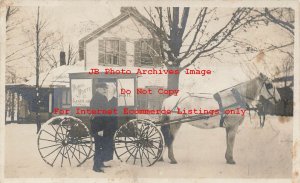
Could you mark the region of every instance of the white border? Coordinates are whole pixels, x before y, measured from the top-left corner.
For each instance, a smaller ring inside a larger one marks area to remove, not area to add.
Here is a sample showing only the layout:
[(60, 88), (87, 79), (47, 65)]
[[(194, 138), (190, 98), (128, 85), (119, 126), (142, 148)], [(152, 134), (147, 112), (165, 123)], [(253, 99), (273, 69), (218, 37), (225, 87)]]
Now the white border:
[[(4, 178), (4, 166), (5, 160), (4, 153), (5, 143), (4, 145), (5, 129), (4, 117), (5, 99), (4, 101), (5, 93), (5, 34), (5, 10), (7, 5), (22, 6), (77, 6), (89, 4), (89, 5), (94, 6), (104, 3), (110, 6), (135, 6), (140, 7), (149, 5), (150, 6), (191, 6), (198, 7), (196, 6), (221, 7), (238, 7), (242, 6), (261, 7), (291, 7), (295, 9), (295, 34), (294, 57), (294, 101), (295, 105), (294, 109), (293, 132), (293, 138), (294, 150), (293, 154), (297, 154), (293, 158), (293, 172), (299, 172), (300, 174), (300, 155), (298, 155), (300, 147), (300, 134), (299, 136), (300, 122), (297, 120), (300, 119), (299, 102), (300, 102), (299, 93), (299, 83), (300, 85), (299, 76), (300, 71), (299, 58), (299, 19), (299, 2), (294, 0), (284, 1), (271, 0), (259, 1), (248, 1), (228, 0), (224, 1), (216, 0), (207, 1), (195, 0), (187, 0), (183, 1), (177, 0), (154, 1), (146, 0), (125, 0), (121, 1), (117, 0), (103, 1), (81, 0), (52, 0), (54, 1), (47, 0), (41, 1), (33, 0), (13, 1), (0, 1), (0, 23), (1, 27), (0, 32), (0, 54), (1, 58), (0, 73), (0, 102), (0, 109), (1, 113), (0, 118), (1, 123), (0, 128), (0, 182), (84, 182), (94, 182), (99, 179), (95, 179), (69, 178), (65, 179), (58, 178), (40, 179), (36, 178), (32, 179), (16, 178), (9, 178), (11, 179)], [(157, 182), (187, 182), (218, 182), (222, 183), (227, 182), (262, 182), (266, 183), (271, 182), (291, 182), (291, 179), (170, 179), (152, 179), (134, 178), (130, 179), (124, 178), (121, 179), (117, 178), (113, 180), (109, 179), (100, 179), (103, 182)], [(295, 173), (293, 174), (294, 182), (299, 182), (300, 180), (299, 176), (294, 178)]]

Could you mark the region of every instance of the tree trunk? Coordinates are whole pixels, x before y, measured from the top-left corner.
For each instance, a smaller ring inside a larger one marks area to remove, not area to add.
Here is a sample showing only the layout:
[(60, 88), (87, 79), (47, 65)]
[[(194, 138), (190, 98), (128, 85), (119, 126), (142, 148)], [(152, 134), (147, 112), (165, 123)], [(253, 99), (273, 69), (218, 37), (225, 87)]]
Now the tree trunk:
[[(174, 90), (179, 88), (179, 78), (180, 74), (168, 74), (168, 78), (167, 89), (170, 90)], [(179, 67), (168, 67), (169, 70), (179, 70)]]
[(39, 35), (40, 31), (40, 22), (39, 17), (40, 15), (39, 8), (38, 6), (37, 13), (36, 31), (36, 97), (36, 103), (35, 101), (36, 109), (36, 113), (35, 113), (37, 128), (37, 133), (39, 132), (41, 128), (41, 124), (39, 110), (40, 104), (39, 106), (40, 100), (40, 95), (39, 90), (40, 88), (39, 83), (39, 79), (40, 69), (39, 71), (40, 63), (40, 49), (39, 51), (40, 45)]
[(41, 124), (39, 110), (40, 112), (39, 108), (40, 108), (39, 102), (40, 103), (39, 91), (37, 88), (37, 93), (35, 105), (36, 105), (35, 122), (36, 120), (37, 128), (37, 133), (39, 132), (41, 128)]

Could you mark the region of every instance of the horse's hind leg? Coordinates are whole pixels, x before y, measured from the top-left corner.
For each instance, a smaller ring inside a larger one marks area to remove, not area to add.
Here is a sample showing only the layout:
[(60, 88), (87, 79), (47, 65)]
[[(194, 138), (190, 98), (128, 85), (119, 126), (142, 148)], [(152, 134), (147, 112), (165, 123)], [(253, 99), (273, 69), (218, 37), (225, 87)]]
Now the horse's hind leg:
[(176, 164), (177, 162), (174, 156), (173, 149), (173, 144), (176, 132), (177, 132), (180, 126), (181, 125), (166, 125), (161, 127), (161, 130), (163, 134), (165, 142), (165, 144), (168, 148), (168, 156), (171, 161), (171, 164)]
[(239, 125), (237, 122), (234, 126), (227, 127), (226, 130), (226, 137), (227, 147), (225, 157), (228, 164), (235, 164), (235, 161), (233, 159), (233, 150), (235, 138), (237, 130), (237, 129)]
[[(168, 147), (164, 144), (163, 143), (164, 149), (163, 147), (163, 151), (161, 155), (161, 156), (158, 161), (164, 161), (163, 157), (166, 149)], [(160, 147), (161, 149), (161, 146)]]

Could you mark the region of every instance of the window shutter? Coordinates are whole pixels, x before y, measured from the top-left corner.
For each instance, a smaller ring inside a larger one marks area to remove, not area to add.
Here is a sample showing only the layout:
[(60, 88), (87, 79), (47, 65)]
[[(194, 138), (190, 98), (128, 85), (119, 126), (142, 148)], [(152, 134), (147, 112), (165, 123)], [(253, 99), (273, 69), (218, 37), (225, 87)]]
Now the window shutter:
[(99, 40), (98, 43), (98, 65), (103, 65), (105, 62), (105, 41), (103, 40)]
[(141, 65), (141, 42), (139, 41), (135, 41), (134, 44), (134, 66), (136, 67), (140, 67)]
[(153, 49), (154, 51), (152, 59), (153, 59), (153, 63), (154, 67), (157, 67), (162, 65), (160, 53), (160, 49), (159, 40), (157, 40), (153, 39)]
[(120, 40), (119, 44), (120, 48), (119, 46), (120, 49), (119, 54), (119, 65), (122, 66), (126, 66), (126, 54), (127, 56), (126, 49), (126, 41)]

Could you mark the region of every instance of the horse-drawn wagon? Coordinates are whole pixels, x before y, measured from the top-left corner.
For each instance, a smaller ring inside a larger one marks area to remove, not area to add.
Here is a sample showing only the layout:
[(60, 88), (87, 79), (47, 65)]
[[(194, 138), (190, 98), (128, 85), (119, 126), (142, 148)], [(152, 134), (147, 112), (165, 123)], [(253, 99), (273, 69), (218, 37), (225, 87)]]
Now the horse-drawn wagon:
[[(125, 107), (127, 110), (136, 109), (136, 100), (137, 76), (136, 74), (116, 75), (108, 75), (103, 73), (95, 74), (85, 73), (70, 73), (71, 103), (71, 107), (68, 109), (53, 109), (59, 114), (65, 114), (63, 115), (53, 117), (43, 124), (42, 128), (38, 134), (37, 143), (39, 152), (43, 160), (48, 164), (52, 166), (63, 166), (67, 165), (72, 166), (79, 166), (92, 156), (94, 152), (93, 147), (93, 138), (90, 132), (90, 125), (89, 121), (90, 114), (101, 109), (90, 109), (90, 101), (95, 91), (95, 84), (105, 82), (108, 86), (110, 97), (114, 95), (117, 97), (118, 104), (117, 108), (112, 110), (119, 112), (118, 117), (119, 126), (137, 117), (133, 114), (121, 114)], [(121, 136), (127, 140), (132, 134), (121, 132), (116, 136), (120, 140)], [(130, 94), (123, 94), (119, 93), (123, 87), (133, 92)], [(121, 142), (126, 144), (128, 142)]]
[[(163, 108), (168, 109), (173, 112), (169, 116), (165, 115), (165, 119), (158, 121), (153, 121), (150, 119), (137, 119), (135, 115), (126, 115), (122, 114), (123, 108), (136, 109), (136, 99), (137, 77), (135, 74), (122, 75), (105, 75), (101, 73), (98, 75), (93, 75), (86, 73), (72, 73), (70, 76), (71, 93), (72, 101), (70, 110), (72, 115), (57, 116), (50, 119), (42, 126), (37, 139), (39, 153), (44, 161), (51, 166), (79, 166), (92, 156), (94, 152), (93, 147), (93, 138), (90, 132), (89, 115), (78, 113), (78, 107), (82, 110), (89, 108), (89, 103), (92, 96), (95, 91), (94, 86), (97, 82), (105, 82), (114, 88), (115, 91), (120, 91), (124, 86), (134, 92), (127, 94), (116, 93), (118, 101), (118, 115), (119, 127), (114, 136), (114, 147), (116, 157), (123, 162), (148, 166), (152, 165), (161, 158), (163, 150), (165, 144), (164, 140), (169, 140), (165, 132), (157, 128), (160, 126), (168, 126), (190, 122), (193, 126), (206, 128), (225, 127), (227, 134), (227, 145), (226, 158), (228, 163), (234, 163), (232, 156), (232, 151), (235, 133), (237, 128), (244, 117), (238, 118), (227, 116), (224, 111), (233, 107), (246, 108), (248, 101), (253, 101), (258, 96), (262, 96), (268, 99), (276, 101), (280, 98), (277, 91), (268, 78), (262, 75), (252, 80), (240, 84), (214, 94), (214, 98), (210, 98), (188, 95), (184, 97), (180, 96), (172, 96), (166, 99), (163, 104)], [(220, 112), (214, 115), (209, 114), (193, 115), (177, 115), (173, 119), (174, 109), (180, 107), (188, 107), (197, 101), (204, 105), (205, 103), (214, 104)], [(171, 155), (171, 162), (177, 162), (170, 151), (169, 159)], [(217, 124), (211, 121), (212, 117), (217, 117)], [(171, 130), (168, 133), (175, 136)], [(170, 145), (171, 142), (166, 142), (166, 145)], [(172, 146), (168, 146), (169, 150)]]

